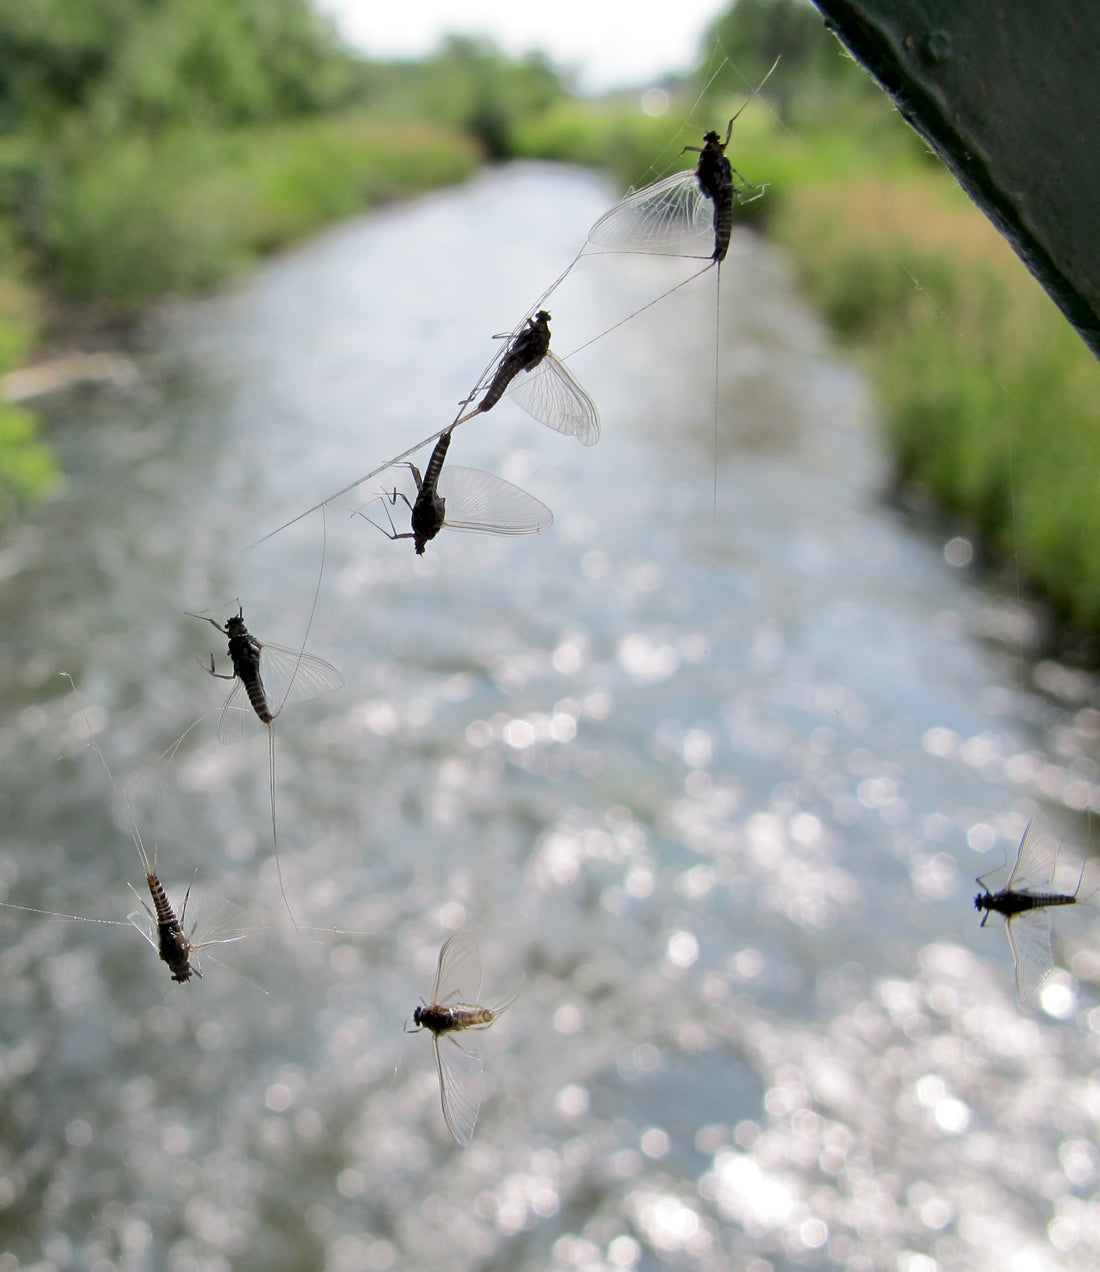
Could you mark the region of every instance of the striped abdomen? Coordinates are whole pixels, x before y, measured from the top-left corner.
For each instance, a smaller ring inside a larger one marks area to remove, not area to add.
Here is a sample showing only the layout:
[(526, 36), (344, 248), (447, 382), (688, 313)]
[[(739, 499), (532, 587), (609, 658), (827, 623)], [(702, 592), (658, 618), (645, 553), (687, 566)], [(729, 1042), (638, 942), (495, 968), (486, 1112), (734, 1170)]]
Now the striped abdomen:
[(715, 200), (714, 219), (715, 244), (712, 259), (718, 262), (724, 261), (728, 251), (733, 227), (733, 190), (732, 179), (730, 179), (727, 186), (722, 190), (720, 199)]
[(533, 371), (545, 356), (549, 348), (550, 338), (548, 323), (550, 316), (546, 311), (539, 311), (534, 318), (527, 319), (528, 325), (516, 338), (504, 357), (483, 399), (477, 408), (478, 412), (488, 411), (499, 401), (514, 378), (522, 371)]
[(182, 983), (190, 979), (193, 972), (197, 975), (197, 969), (190, 968), (189, 957), (192, 948), (158, 878), (155, 873), (149, 872), (146, 877), (153, 902), (158, 932), (158, 949), (160, 957), (169, 967), (173, 980)]
[(434, 498), (437, 483), (451, 440), (451, 429), (441, 435), (436, 444), (422, 478), (420, 478), (417, 503), (424, 498)]
[(411, 526), (416, 553), (422, 556), (426, 543), (438, 534), (444, 523), (445, 501), (437, 495), (437, 483), (451, 439), (451, 431), (447, 430), (438, 440), (422, 478), (417, 474), (418, 494), (411, 511)]
[(247, 630), (241, 618), (237, 616), (227, 620), (226, 629), (229, 635), (228, 650), (235, 674), (241, 680), (253, 709), (262, 722), (269, 725), (274, 717), (270, 710), (260, 673), (260, 657), (261, 645)]

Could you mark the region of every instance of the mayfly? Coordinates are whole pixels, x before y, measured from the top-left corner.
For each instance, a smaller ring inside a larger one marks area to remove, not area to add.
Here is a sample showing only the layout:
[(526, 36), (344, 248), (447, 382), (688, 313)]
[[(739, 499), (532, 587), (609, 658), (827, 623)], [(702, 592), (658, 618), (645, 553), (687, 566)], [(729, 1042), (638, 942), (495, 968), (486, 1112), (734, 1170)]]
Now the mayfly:
[(743, 205), (762, 197), (767, 185), (753, 185), (731, 165), (726, 155), (734, 123), (775, 69), (778, 58), (761, 82), (728, 123), (725, 141), (713, 130), (705, 132), (702, 146), (685, 146), (680, 154), (694, 152), (700, 156), (696, 168), (683, 170), (628, 195), (595, 222), (587, 236), (590, 244), (613, 251), (639, 251), (704, 257), (709, 246), (711, 262), (719, 264), (727, 257), (732, 231), (734, 199)]
[[(156, 845), (151, 859), (145, 847), (129, 797), (118, 789), (104, 754), (94, 739), (94, 728), (82, 703), (80, 712), (89, 743), (102, 764), (112, 791), (124, 811), (127, 828), (138, 854), (152, 901), (152, 908), (129, 883), (143, 910), (130, 913), (126, 919), (157, 952), (170, 971), (172, 981), (183, 984), (193, 976), (203, 979), (195, 960), (198, 951), (214, 945), (231, 943), (244, 938), (247, 933), (241, 931), (215, 936), (213, 932), (226, 926), (217, 921), (236, 908), (224, 902), (224, 909), (202, 939), (196, 939), (198, 922), (193, 922), (189, 930), (185, 927), (187, 910), (191, 890), (189, 885), (177, 915), (158, 876), (156, 865)], [(5, 904), (6, 909), (76, 921), (118, 925), (118, 920), (98, 919), (15, 905)], [(79, 699), (72, 677), (67, 673), (61, 673), (69, 682), (75, 696)]]
[(975, 897), (975, 909), (986, 911), (980, 923), (983, 927), (994, 910), (1003, 915), (1015, 965), (1018, 1002), (1025, 1006), (1034, 1001), (1043, 982), (1053, 969), (1050, 908), (1076, 904), (1084, 868), (1083, 864), (1077, 887), (1072, 895), (1048, 891), (1056, 867), (1059, 848), (1050, 826), (1043, 814), (1036, 814), (1031, 820), (1021, 842), (1015, 864), (1004, 888), (993, 893), (984, 882), (988, 875), (975, 880), (984, 890)]
[(472, 1042), (460, 1042), (456, 1035), (461, 1032), (487, 1029), (515, 1000), (515, 993), (491, 1009), (477, 1004), (481, 983), (480, 957), (476, 940), (470, 932), (461, 932), (449, 938), (441, 948), (431, 1002), (414, 1008), (412, 1034), (425, 1028), (432, 1032), (439, 1080), (442, 1109), (446, 1125), (457, 1142), (464, 1147), (471, 1142), (482, 1098), (483, 1084), (482, 1061)]
[(269, 746), (269, 783), (274, 855), (281, 894), (293, 922), (294, 917), (286, 895), (278, 853), (275, 801), (275, 742), (274, 723), (288, 703), (307, 700), (340, 689), (344, 683), (342, 675), (328, 662), (318, 657), (261, 641), (249, 632), (243, 619), (243, 608), (239, 605), (237, 614), (229, 617), (223, 626), (207, 615), (190, 614), (210, 623), (228, 639), (228, 653), (233, 669), (230, 673), (218, 673), (213, 653), (204, 669), (215, 678), (237, 681), (219, 716), (218, 738), (226, 746), (240, 740), (253, 714), (267, 727)]
[(549, 312), (540, 309), (511, 340), (503, 355), (480, 403), (474, 409), (458, 419), (456, 425), (492, 409), (507, 392), (518, 404), (538, 421), (563, 434), (576, 437), (583, 445), (592, 445), (598, 440), (600, 429), (598, 410), (592, 400), (556, 355), (550, 351)]
[(398, 533), (390, 520), (390, 529), (386, 530), (364, 514), (365, 519), (393, 540), (413, 539), (416, 553), (422, 556), (426, 545), (443, 528), (506, 535), (522, 535), (540, 532), (552, 524), (553, 514), (546, 505), (510, 482), (482, 470), (453, 466), (441, 472), (452, 434), (449, 428), (438, 440), (423, 476), (414, 464), (407, 464), (417, 485), (417, 496), (413, 502), (397, 490), (387, 497), (391, 507), (401, 498), (411, 512), (410, 532)]

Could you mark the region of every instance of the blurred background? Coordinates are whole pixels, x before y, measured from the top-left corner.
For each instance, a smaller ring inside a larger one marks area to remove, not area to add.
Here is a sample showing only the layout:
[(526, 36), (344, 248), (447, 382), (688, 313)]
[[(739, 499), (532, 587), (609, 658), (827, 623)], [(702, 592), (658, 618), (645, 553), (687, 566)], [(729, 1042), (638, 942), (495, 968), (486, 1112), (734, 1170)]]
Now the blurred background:
[[(1096, 1262), (1098, 977), (1095, 908), (1055, 914), (1055, 971), (1033, 1016), (1019, 1011), (1000, 919), (979, 930), (971, 880), (1011, 859), (1031, 813), (1044, 808), (1072, 854), (1088, 854), (1098, 786), (1096, 363), (1024, 268), (802, 2), (686, 7), (612, 39), (585, 15), (559, 10), (552, 30), (516, 30), (512, 9), (393, 33), (336, 4), (102, 0), (82, 6), (0, 4), (0, 467), (3, 491), (0, 932), (0, 1270), (526, 1268), (1092, 1269)], [(448, 423), (509, 329), (574, 261), (548, 300), (555, 348), (600, 407), (604, 437), (587, 451), (504, 403), (456, 432), (449, 461), (500, 472), (555, 510), (550, 531), (519, 541), (443, 531), (421, 558), (350, 515), (381, 478), (249, 549), (261, 536)], [(699, 262), (639, 254), (581, 255), (588, 228), (624, 191), (677, 170), (680, 151), (735, 114), (779, 54), (779, 67), (734, 126), (731, 161), (767, 195), (742, 209), (726, 263), (623, 322), (694, 272)], [(335, 662), (347, 688), (288, 710), (277, 723), (280, 858), (299, 933), (281, 903), (271, 850), (265, 732), (222, 748), (216, 715), (229, 690), (198, 666), (226, 642), (184, 611), (237, 612), (255, 633)], [(460, 1152), (443, 1126), (430, 1041), (402, 1033), (448, 935), (466, 925), (482, 944), (485, 1002), (521, 997), (483, 1036), (488, 1088), (473, 1146)], [(201, 960), (205, 980), (180, 987), (126, 922), (142, 872), (127, 826), (127, 799), (173, 899), (234, 901), (249, 937)]]

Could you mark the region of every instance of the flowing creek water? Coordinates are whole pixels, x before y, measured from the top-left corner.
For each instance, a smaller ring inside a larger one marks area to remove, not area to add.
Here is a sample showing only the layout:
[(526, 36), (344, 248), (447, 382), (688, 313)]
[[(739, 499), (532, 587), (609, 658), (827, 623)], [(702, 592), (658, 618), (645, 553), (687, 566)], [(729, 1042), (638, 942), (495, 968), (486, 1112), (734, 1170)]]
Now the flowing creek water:
[[(1029, 613), (945, 560), (943, 541), (886, 505), (870, 395), (797, 294), (790, 266), (765, 243), (737, 231), (722, 276), (718, 470), (714, 470), (715, 278), (711, 272), (568, 360), (602, 412), (603, 438), (590, 450), (543, 428), (506, 402), (456, 431), (448, 461), (500, 472), (554, 509), (553, 528), (523, 540), (442, 532), (422, 558), (349, 515), (382, 481), (242, 553), (246, 544), (449, 421), (504, 331), (568, 262), (612, 196), (596, 175), (520, 164), (334, 229), (223, 296), (167, 309), (142, 333), (136, 386), (55, 396), (45, 414), (70, 482), (64, 496), (11, 530), (2, 555), (1, 894), (8, 904), (124, 921), (142, 872), (63, 670), (73, 674), (117, 783), (127, 789), (169, 895), (224, 896), (242, 906), (252, 934), (202, 965), (205, 979), (178, 986), (133, 930), (0, 909), (0, 1272), (465, 1269), (998, 1270), (1094, 1269), (1099, 1252), (1100, 934), (1090, 907), (1055, 914), (1056, 973), (1037, 1015), (1019, 1012), (1000, 918), (979, 930), (972, 879), (1014, 851), (1032, 810), (1042, 805), (1068, 841), (1085, 847), (1097, 788), (1100, 697), (1094, 680), (1049, 662), (1028, 663)], [(324, 545), (325, 567), (308, 648), (343, 671), (342, 692), (290, 707), (277, 723), (279, 832), (284, 876), (301, 935), (282, 908), (271, 852), (265, 732), (223, 748), (215, 715), (228, 690), (199, 667), (225, 640), (184, 612), (243, 613), (258, 637), (294, 647), (304, 636)], [(472, 1146), (460, 1151), (443, 1126), (430, 1040), (402, 1032), (431, 983), (441, 942), (465, 925), (480, 939), (487, 1001), (520, 997), (480, 1041), (489, 1085)], [(548, 302), (556, 351), (564, 356), (688, 273), (682, 261), (619, 255), (584, 261)], [(156, 759), (196, 719), (162, 782)]]

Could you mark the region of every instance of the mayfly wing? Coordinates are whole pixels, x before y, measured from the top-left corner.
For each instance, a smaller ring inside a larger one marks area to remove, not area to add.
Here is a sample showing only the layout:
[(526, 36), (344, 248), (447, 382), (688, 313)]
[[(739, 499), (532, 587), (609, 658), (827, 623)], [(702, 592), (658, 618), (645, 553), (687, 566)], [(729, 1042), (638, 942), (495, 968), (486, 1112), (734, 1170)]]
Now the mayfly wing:
[(695, 169), (686, 169), (629, 194), (595, 222), (588, 234), (588, 243), (613, 251), (630, 251), (662, 254), (711, 256), (714, 234), (713, 206), (701, 189)]
[[(252, 935), (255, 926), (242, 923), (244, 911), (226, 898), (210, 897), (196, 902), (193, 897), (185, 915), (175, 912), (190, 946), (192, 959), (196, 952), (213, 946), (235, 943)], [(144, 906), (144, 899), (139, 897), (144, 907), (127, 915), (128, 922), (160, 953), (159, 933), (156, 919)]]
[[(259, 668), (269, 709), (276, 718), (287, 703), (307, 700), (339, 689), (344, 683), (341, 673), (328, 662), (315, 656), (267, 643), (261, 643)], [(238, 680), (228, 698), (219, 719), (218, 736), (222, 744), (234, 744), (261, 722), (252, 708), (243, 682)]]
[(331, 664), (316, 656), (267, 643), (261, 643), (260, 672), (272, 713), (277, 716), (283, 707), (289, 703), (305, 701), (341, 689), (345, 683), (342, 674)]
[(476, 1004), (481, 986), (481, 969), (480, 956), (476, 938), (469, 932), (464, 931), (453, 936), (445, 942), (440, 952), (432, 998), (433, 1005), (453, 1005), (457, 1003)]
[(562, 434), (575, 437), (584, 445), (591, 446), (598, 440), (600, 432), (599, 413), (593, 401), (560, 360), (552, 352), (548, 352), (532, 372), (520, 371), (513, 381), (507, 395), (513, 399), (535, 419)]
[(128, 921), (149, 943), (159, 954), (159, 946), (156, 934), (156, 925), (150, 915), (143, 910), (137, 910), (127, 915)]
[(1035, 1002), (1042, 984), (1054, 967), (1051, 945), (1051, 921), (1049, 911), (1042, 907), (1023, 911), (1006, 919), (1006, 930), (1015, 965), (1018, 1002), (1025, 1007)]
[(457, 1142), (463, 1147), (468, 1146), (472, 1139), (483, 1095), (483, 1071), (481, 1058), (475, 1046), (463, 1036), (461, 1040), (453, 1032), (433, 1037), (440, 1086), (441, 1102), (446, 1125)]
[(219, 740), (226, 745), (230, 745), (240, 740), (253, 725), (261, 723), (250, 705), (243, 681), (238, 680), (231, 691), (220, 714), (217, 731)]
[(482, 470), (458, 466), (443, 469), (436, 489), (447, 505), (443, 524), (450, 529), (509, 535), (522, 535), (540, 532), (552, 524), (553, 514), (546, 505), (519, 487), (495, 475)]
[(254, 925), (244, 923), (245, 912), (226, 897), (209, 896), (197, 901), (192, 900), (185, 917), (180, 921), (186, 923), (186, 935), (196, 950), (218, 945), (231, 944), (249, 937), (255, 929)]
[(1059, 843), (1046, 817), (1040, 812), (1032, 817), (1021, 843), (1016, 861), (1006, 886), (1011, 891), (1039, 891), (1048, 886), (1053, 878), (1059, 850)]

